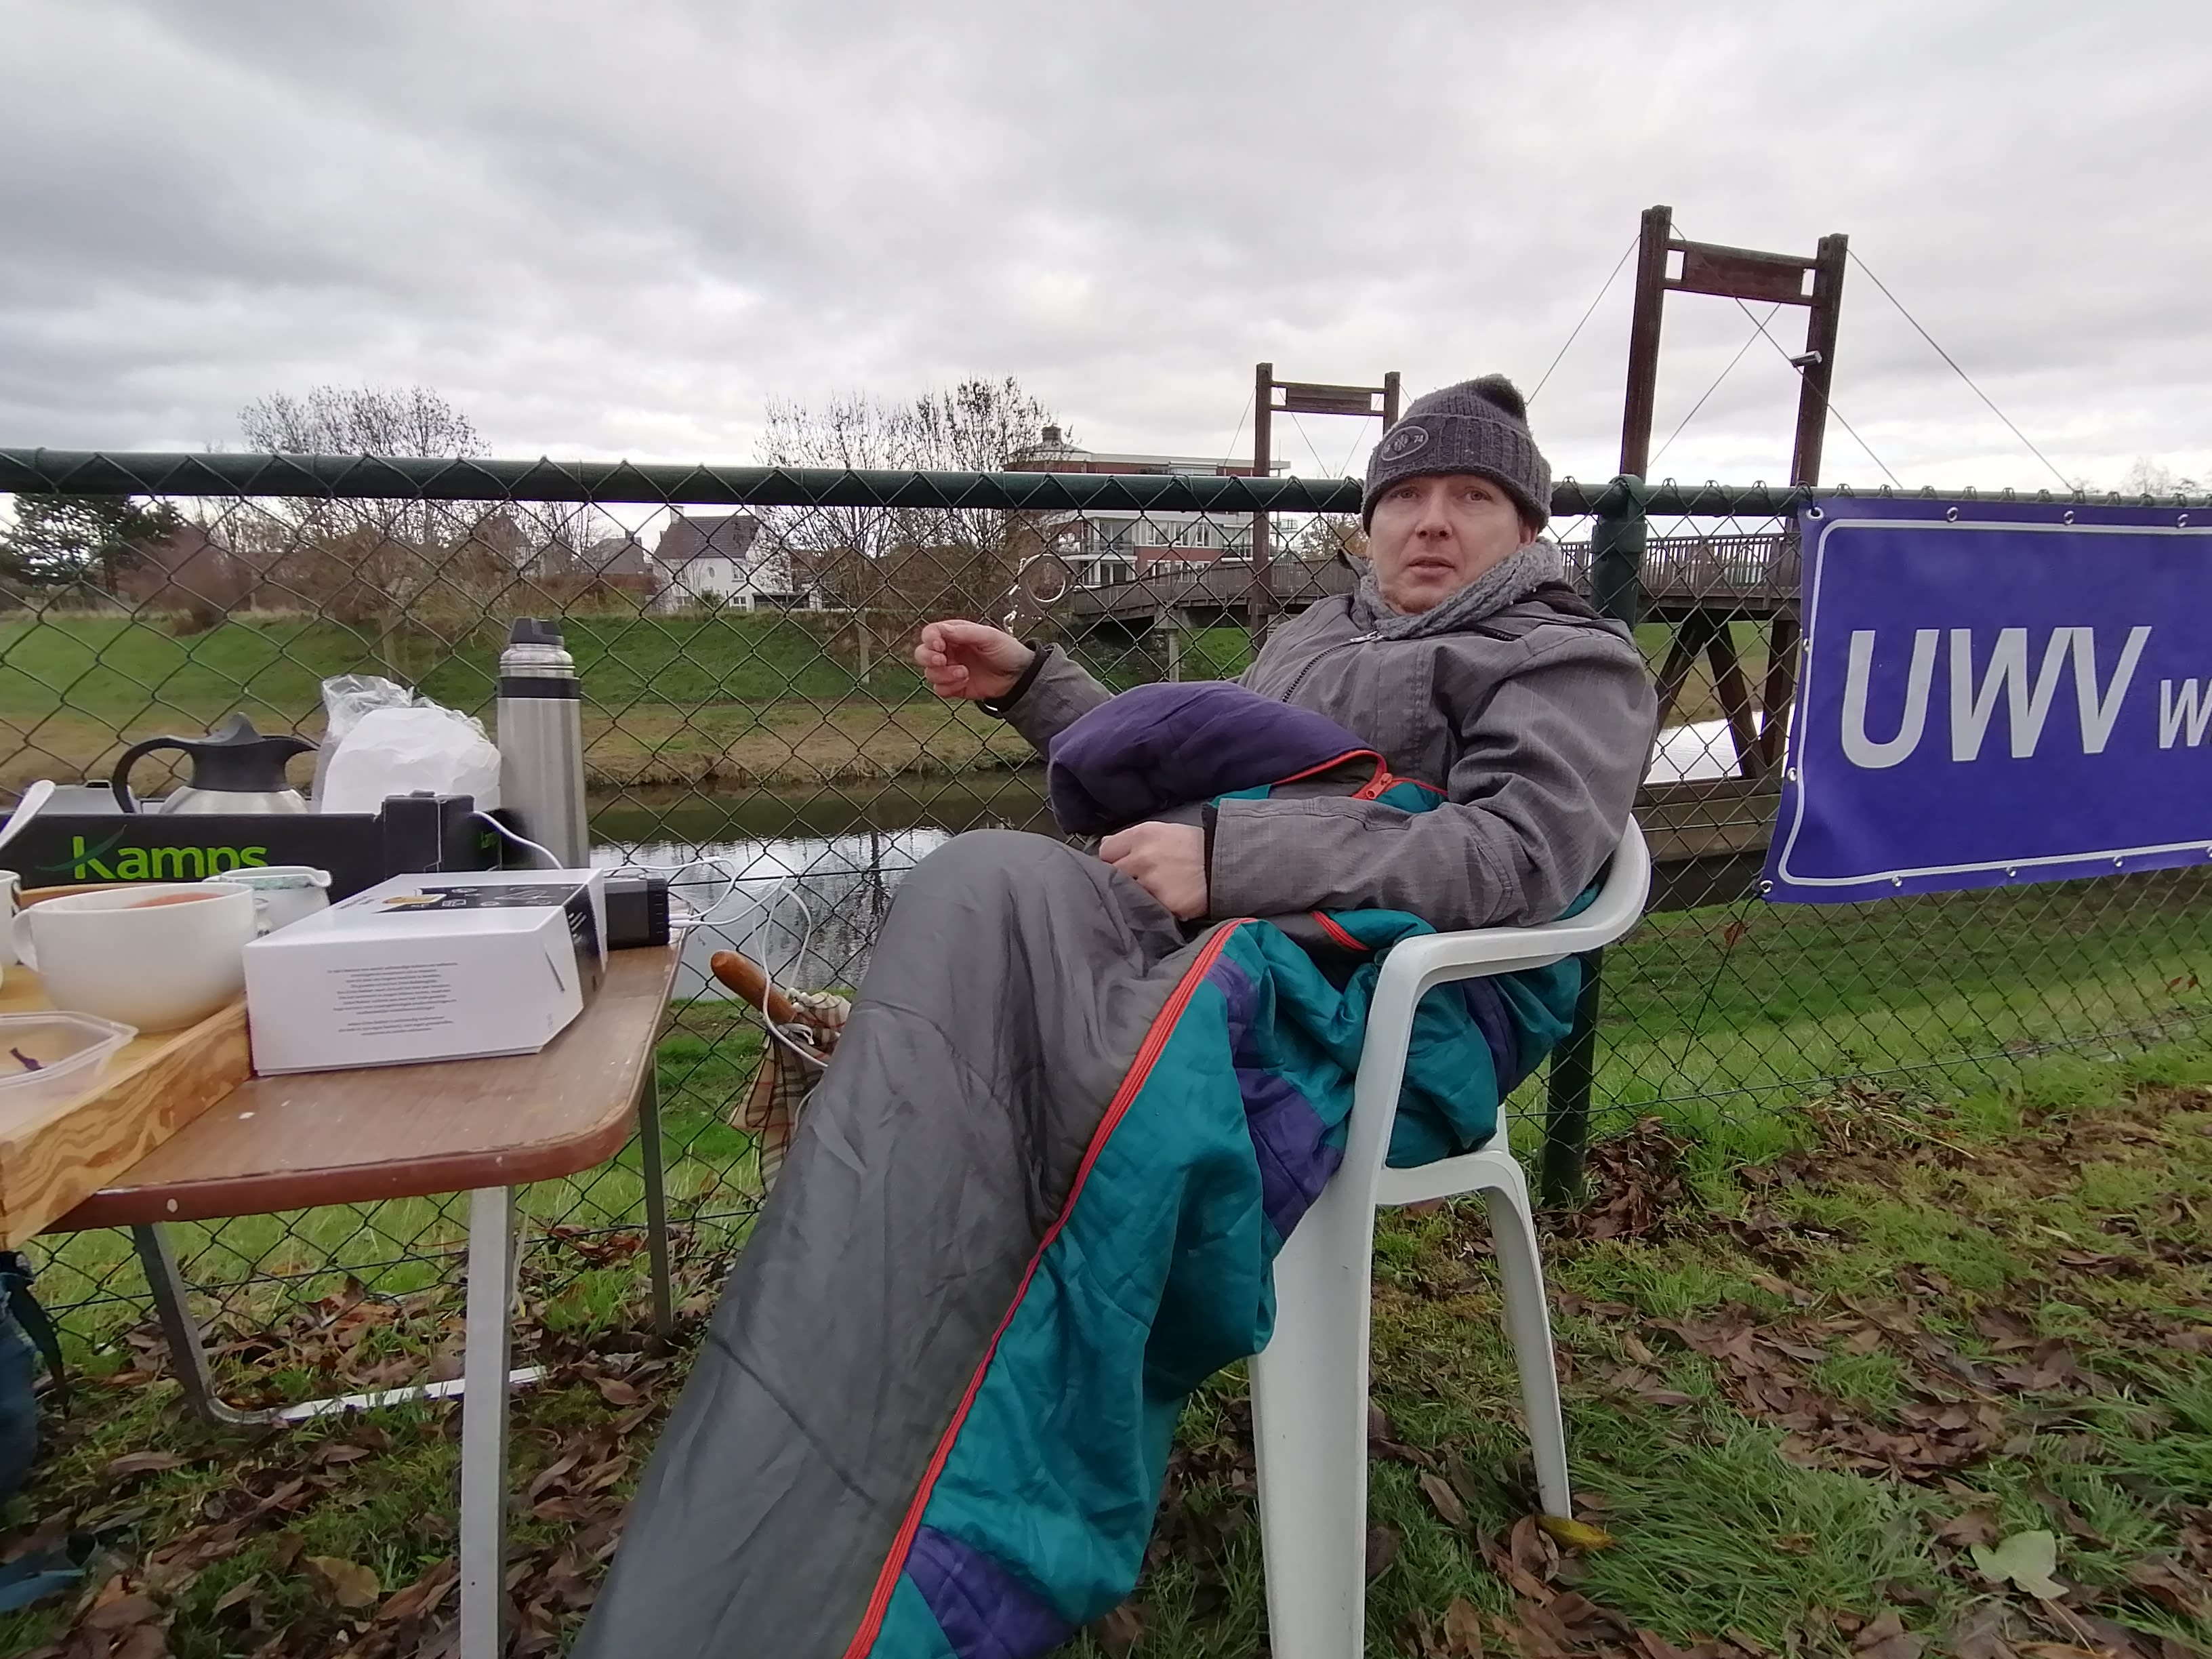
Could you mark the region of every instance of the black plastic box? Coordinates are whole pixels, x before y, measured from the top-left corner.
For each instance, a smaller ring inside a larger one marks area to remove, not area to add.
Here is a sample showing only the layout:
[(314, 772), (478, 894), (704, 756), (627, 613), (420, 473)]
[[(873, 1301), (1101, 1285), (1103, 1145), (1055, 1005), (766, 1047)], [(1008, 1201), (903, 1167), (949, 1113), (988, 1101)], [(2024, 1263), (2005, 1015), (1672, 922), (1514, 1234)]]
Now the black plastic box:
[(477, 817), (471, 797), (422, 795), (388, 798), (379, 814), (180, 814), (45, 811), (0, 852), (0, 865), (18, 873), (24, 889), (90, 882), (197, 880), (240, 867), (307, 864), (331, 872), (332, 900), (349, 896), (395, 874), (501, 868), (501, 839)]

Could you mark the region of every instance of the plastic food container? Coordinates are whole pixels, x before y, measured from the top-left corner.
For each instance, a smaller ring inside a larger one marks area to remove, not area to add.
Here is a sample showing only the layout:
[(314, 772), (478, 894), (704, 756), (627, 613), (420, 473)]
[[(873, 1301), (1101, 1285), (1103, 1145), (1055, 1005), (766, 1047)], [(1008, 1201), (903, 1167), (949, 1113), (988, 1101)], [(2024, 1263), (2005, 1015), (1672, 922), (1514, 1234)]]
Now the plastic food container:
[(0, 1118), (12, 1118), (92, 1091), (115, 1054), (137, 1034), (134, 1027), (88, 1014), (57, 1011), (0, 1015)]

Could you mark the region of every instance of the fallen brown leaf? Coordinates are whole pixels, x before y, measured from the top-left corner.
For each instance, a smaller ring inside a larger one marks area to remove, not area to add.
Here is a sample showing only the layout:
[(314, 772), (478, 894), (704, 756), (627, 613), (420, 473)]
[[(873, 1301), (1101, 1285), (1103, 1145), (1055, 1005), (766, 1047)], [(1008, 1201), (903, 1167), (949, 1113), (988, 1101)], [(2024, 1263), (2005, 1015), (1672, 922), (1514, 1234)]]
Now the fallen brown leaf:
[(435, 1611), (457, 1583), (456, 1564), (450, 1559), (435, 1565), (410, 1584), (398, 1589), (385, 1601), (376, 1614), (376, 1622), (383, 1624), (425, 1616)]
[(374, 1570), (342, 1558), (325, 1556), (306, 1556), (305, 1565), (337, 1606), (353, 1610), (374, 1606), (382, 1590)]
[(1953, 1627), (1948, 1640), (1948, 1651), (1954, 1659), (2015, 1659), (2016, 1650), (2008, 1638), (2019, 1623), (2016, 1614), (2002, 1602), (1985, 1600), (1968, 1610)]
[(85, 1626), (96, 1630), (111, 1632), (125, 1630), (132, 1626), (159, 1620), (162, 1610), (151, 1598), (143, 1594), (128, 1594), (96, 1604), (81, 1621)]
[(112, 1461), (102, 1469), (102, 1480), (109, 1481), (118, 1481), (138, 1474), (165, 1472), (185, 1467), (193, 1460), (175, 1453), (147, 1451), (127, 1454)]
[(1421, 1490), (1438, 1515), (1448, 1525), (1455, 1529), (1464, 1528), (1468, 1520), (1467, 1511), (1459, 1496), (1445, 1479), (1434, 1474), (1425, 1472), (1419, 1475), (1418, 1481)]
[(1485, 1646), (1476, 1611), (1464, 1598), (1455, 1596), (1447, 1609), (1443, 1620), (1443, 1650), (1453, 1659), (1484, 1659)]
[(2130, 1582), (2166, 1610), (2196, 1619), (2212, 1617), (2212, 1597), (2209, 1597), (2205, 1583), (2184, 1573), (2173, 1561), (2163, 1557), (2153, 1557), (2130, 1565), (2126, 1572)]
[(1933, 1532), (1938, 1539), (1961, 1547), (1973, 1545), (1995, 1546), (2000, 1536), (1998, 1517), (1993, 1510), (1977, 1508), (1934, 1524)]
[(249, 1576), (223, 1593), (213, 1605), (212, 1612), (218, 1614), (261, 1595), (261, 1575), (255, 1573)]
[(1904, 1631), (1901, 1617), (1893, 1610), (1888, 1610), (1862, 1628), (1853, 1639), (1853, 1650), (1863, 1659), (1919, 1659), (1926, 1638)]
[(639, 1390), (629, 1382), (614, 1377), (600, 1377), (594, 1380), (594, 1385), (602, 1398), (610, 1405), (618, 1407), (634, 1407), (639, 1403), (641, 1397)]
[(1111, 1659), (1123, 1659), (1140, 1644), (1145, 1632), (1145, 1621), (1141, 1606), (1133, 1601), (1126, 1601), (1088, 1627), (1088, 1633)]

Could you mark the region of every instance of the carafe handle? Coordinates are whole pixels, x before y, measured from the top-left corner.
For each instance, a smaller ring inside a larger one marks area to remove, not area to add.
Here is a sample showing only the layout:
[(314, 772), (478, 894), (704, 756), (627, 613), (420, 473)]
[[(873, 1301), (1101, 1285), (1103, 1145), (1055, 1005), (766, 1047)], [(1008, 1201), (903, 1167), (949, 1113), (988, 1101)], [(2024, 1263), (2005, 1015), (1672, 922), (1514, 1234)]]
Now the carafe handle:
[(193, 745), (185, 740), (173, 737), (161, 737), (140, 742), (127, 749), (118, 761), (111, 776), (111, 788), (120, 811), (125, 813), (137, 813), (138, 809), (127, 784), (127, 774), (134, 763), (146, 754), (165, 749), (175, 749), (190, 753)]

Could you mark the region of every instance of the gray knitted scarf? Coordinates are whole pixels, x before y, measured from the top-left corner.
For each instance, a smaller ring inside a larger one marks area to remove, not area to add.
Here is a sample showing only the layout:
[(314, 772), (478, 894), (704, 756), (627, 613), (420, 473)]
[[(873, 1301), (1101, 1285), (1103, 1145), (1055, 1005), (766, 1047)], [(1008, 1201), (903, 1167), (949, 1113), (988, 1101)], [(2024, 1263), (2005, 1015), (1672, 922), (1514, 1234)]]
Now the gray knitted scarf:
[(1351, 616), (1357, 625), (1384, 638), (1405, 639), (1449, 633), (1474, 625), (1526, 598), (1544, 583), (1564, 580), (1564, 562), (1557, 544), (1546, 536), (1520, 549), (1431, 609), (1411, 615), (1399, 611), (1380, 592), (1370, 565), (1364, 570), (1351, 599)]

